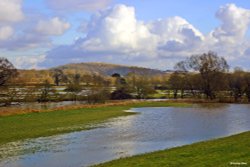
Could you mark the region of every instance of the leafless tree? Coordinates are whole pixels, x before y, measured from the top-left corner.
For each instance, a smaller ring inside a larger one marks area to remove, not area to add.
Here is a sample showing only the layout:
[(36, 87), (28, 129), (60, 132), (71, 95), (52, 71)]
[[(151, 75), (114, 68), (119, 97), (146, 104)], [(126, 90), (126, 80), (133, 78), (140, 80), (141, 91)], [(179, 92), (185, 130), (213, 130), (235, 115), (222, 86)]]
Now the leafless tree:
[(64, 75), (63, 71), (59, 69), (55, 69), (53, 72), (53, 76), (55, 85), (57, 86), (61, 85), (59, 84), (64, 81), (64, 82), (67, 81), (67, 77), (68, 76)]
[(17, 74), (17, 70), (14, 66), (8, 59), (4, 58), (0, 58), (0, 86), (5, 84), (10, 78), (16, 76)]
[(194, 55), (188, 58), (184, 61), (177, 63), (176, 68), (177, 69), (183, 71), (189, 71), (198, 72), (201, 78), (201, 85), (203, 92), (207, 97), (207, 98), (214, 99), (215, 95), (214, 91), (218, 90), (220, 86), (224, 85), (219, 83), (224, 81), (222, 79), (223, 73), (228, 71), (229, 67), (226, 60), (222, 57), (217, 56), (217, 54), (213, 52), (209, 51), (211, 52), (200, 54), (202, 55)]

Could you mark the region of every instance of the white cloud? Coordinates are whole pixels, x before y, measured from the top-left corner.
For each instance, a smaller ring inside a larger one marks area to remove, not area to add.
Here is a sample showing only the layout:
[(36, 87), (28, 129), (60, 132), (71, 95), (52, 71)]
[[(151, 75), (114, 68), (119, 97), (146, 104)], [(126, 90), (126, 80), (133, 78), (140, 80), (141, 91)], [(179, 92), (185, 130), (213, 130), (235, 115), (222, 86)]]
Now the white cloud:
[(62, 35), (64, 32), (70, 28), (70, 24), (61, 20), (59, 19), (61, 18), (55, 17), (45, 21), (44, 20), (40, 20), (38, 23), (36, 28), (37, 32), (47, 35)]
[(13, 24), (17, 22), (19, 22), (24, 19), (24, 15), (22, 9), (22, 0), (1, 0), (0, 3), (0, 47), (3, 45), (5, 45), (4, 42), (7, 41), (14, 35), (15, 31)]
[(173, 52), (180, 52), (184, 50), (190, 50), (194, 48), (204, 40), (204, 38), (203, 34), (187, 21), (185, 19), (175, 16), (177, 17), (173, 17), (166, 19), (160, 19), (152, 22), (147, 25), (150, 29), (151, 33), (157, 35), (159, 39), (158, 48), (166, 51)]
[(19, 56), (17, 57), (12, 61), (16, 68), (21, 69), (38, 69), (41, 67), (37, 64), (43, 63), (41, 62), (45, 61), (46, 57), (45, 55), (40, 55), (36, 56)]
[(183, 33), (182, 35), (184, 29), (188, 29), (192, 30), (194, 35), (202, 39), (203, 37), (202, 33), (193, 26), (186, 20), (178, 16), (174, 17), (173, 17), (165, 19), (159, 19), (155, 21), (152, 21), (149, 25), (151, 32), (158, 35), (162, 37), (163, 40), (170, 39), (168, 40), (175, 39), (183, 39)]
[(110, 9), (100, 12), (93, 16), (88, 26), (88, 30), (87, 37), (83, 39), (79, 47), (82, 49), (90, 51), (108, 51), (119, 52), (125, 54), (134, 54), (132, 55), (140, 54), (146, 52), (146, 53), (154, 51), (156, 44), (157, 40), (157, 36), (151, 33), (148, 28), (143, 22), (136, 20), (135, 14), (135, 10), (133, 7), (129, 7), (124, 5), (117, 5)]
[[(115, 5), (114, 7), (99, 12), (93, 15), (90, 21), (84, 27), (84, 32), (86, 32), (86, 36), (77, 40), (73, 45), (67, 46), (61, 46), (48, 52), (47, 61), (53, 64), (54, 60), (57, 59), (56, 63), (63, 64), (72, 61), (76, 59), (86, 61), (112, 61), (118, 63), (130, 62), (131, 63), (140, 61), (141, 63), (146, 64), (145, 61), (152, 61), (161, 57), (167, 57), (175, 55), (181, 55), (185, 51), (190, 50), (196, 46), (204, 40), (204, 35), (184, 19), (180, 17), (175, 17), (167, 19), (156, 20), (149, 23), (145, 23), (136, 18), (135, 9), (136, 8), (124, 5)], [(58, 61), (58, 56), (60, 56), (60, 61)], [(180, 54), (176, 53), (180, 52)]]
[(12, 27), (8, 26), (3, 26), (5, 27), (0, 27), (0, 41), (6, 40), (13, 35), (13, 31)]
[[(50, 64), (56, 63), (61, 64), (70, 62), (74, 60), (91, 61), (109, 61), (122, 64), (127, 63), (148, 65), (155, 68), (160, 61), (162, 66), (173, 66), (172, 62), (176, 62), (182, 58), (190, 55), (209, 51), (210, 50), (217, 52), (221, 56), (225, 57), (232, 62), (235, 58), (244, 56), (250, 46), (249, 42), (246, 37), (246, 33), (249, 27), (250, 10), (244, 9), (232, 4), (228, 4), (220, 8), (215, 16), (220, 19), (222, 23), (208, 34), (203, 34), (189, 22), (183, 18), (177, 16), (169, 18), (156, 20), (146, 23), (136, 18), (135, 8), (124, 5), (116, 5), (113, 7), (94, 14), (91, 18), (89, 22), (84, 24), (84, 31), (86, 35), (78, 39), (71, 45), (57, 47), (47, 53), (47, 59)], [(61, 61), (55, 61), (59, 56)]]
[(112, 52), (117, 54), (137, 56), (143, 55), (149, 57), (154, 57), (159, 54), (159, 50), (164, 50), (168, 52), (180, 52), (188, 49), (189, 50), (196, 47), (204, 38), (203, 34), (184, 19), (180, 17), (174, 17), (166, 19), (161, 19), (147, 23), (142, 22), (144, 21), (137, 20), (134, 7), (131, 7), (123, 5), (117, 5), (112, 8), (98, 13), (94, 15), (88, 25), (87, 37), (81, 40), (81, 42), (77, 42), (76, 47), (86, 51), (93, 52)]
[(1, 0), (0, 3), (0, 21), (3, 22), (16, 22), (22, 20), (24, 17), (24, 15), (22, 11), (22, 0)]
[(212, 33), (214, 38), (215, 38), (220, 41), (218, 42), (232, 43), (241, 42), (245, 37), (247, 31), (249, 27), (250, 19), (250, 10), (245, 9), (238, 7), (234, 4), (228, 4), (226, 5), (221, 7), (216, 14), (216, 17), (221, 20), (222, 24), (221, 26), (215, 29)]
[(47, 0), (47, 3), (54, 9), (64, 11), (96, 11), (105, 8), (110, 4), (112, 0), (69, 0), (63, 0), (65, 1), (59, 0)]
[(180, 17), (174, 17), (166, 19), (161, 19), (147, 23), (136, 19), (135, 9), (136, 8), (124, 5), (115, 5), (114, 7), (94, 14), (86, 27), (86, 24), (84, 29), (87, 33), (86, 37), (78, 40), (72, 47), (81, 51), (92, 53), (105, 53), (113, 55), (122, 55), (128, 58), (138, 57), (143, 56), (149, 58), (153, 58), (160, 54), (165, 55), (161, 52), (178, 52), (190, 50), (199, 44), (205, 39), (202, 33), (184, 19)]
[[(22, 10), (23, 5), (23, 0), (1, 0), (0, 3), (0, 49), (4, 51), (11, 51), (15, 54), (16, 49), (17, 50), (24, 49), (26, 50), (35, 48), (40, 47), (48, 46), (49, 41), (50, 42), (48, 37), (44, 35), (39, 34), (34, 30), (35, 24), (40, 16), (36, 10), (36, 14), (32, 13), (31, 10)], [(26, 15), (24, 16), (24, 11)]]
[(70, 24), (56, 17), (46, 20), (41, 20), (37, 21), (38, 16), (36, 16), (36, 17), (29, 20), (26, 20), (25, 24), (15, 25), (14, 24), (13, 28), (9, 26), (4, 26), (0, 27), (0, 49), (11, 51), (16, 51), (25, 50), (25, 51), (39, 48), (41, 49), (48, 48), (46, 49), (51, 48), (52, 44), (53, 44), (52, 37), (52, 36), (56, 36), (63, 35), (64, 32), (70, 28)]
[(219, 8), (216, 14), (216, 17), (221, 21), (221, 25), (213, 30), (206, 36), (206, 40), (203, 43), (201, 48), (205, 50), (211, 50), (216, 51), (219, 55), (223, 56), (230, 61), (235, 61), (244, 58), (245, 53), (244, 55), (245, 50), (249, 47), (249, 42), (247, 38), (246, 34), (249, 28), (250, 20), (250, 10), (239, 7), (238, 7), (234, 4), (227, 4)]

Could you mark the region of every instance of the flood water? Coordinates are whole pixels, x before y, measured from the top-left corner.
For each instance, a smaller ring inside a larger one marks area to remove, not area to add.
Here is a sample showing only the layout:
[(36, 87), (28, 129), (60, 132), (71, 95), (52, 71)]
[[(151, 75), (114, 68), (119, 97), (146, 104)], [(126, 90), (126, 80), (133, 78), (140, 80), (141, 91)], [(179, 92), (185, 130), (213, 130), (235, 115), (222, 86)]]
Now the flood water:
[(34, 139), (6, 144), (0, 148), (0, 166), (11, 167), (43, 167), (47, 166), (60, 167), (78, 167), (87, 166), (119, 158), (147, 152), (165, 149), (211, 139), (230, 135), (250, 130), (250, 105), (236, 104), (220, 104), (216, 105), (194, 105), (193, 107), (181, 108), (168, 107), (148, 108), (140, 108), (132, 109), (133, 112), (137, 112), (140, 114), (111, 119), (107, 122), (100, 125), (95, 129), (90, 130)]

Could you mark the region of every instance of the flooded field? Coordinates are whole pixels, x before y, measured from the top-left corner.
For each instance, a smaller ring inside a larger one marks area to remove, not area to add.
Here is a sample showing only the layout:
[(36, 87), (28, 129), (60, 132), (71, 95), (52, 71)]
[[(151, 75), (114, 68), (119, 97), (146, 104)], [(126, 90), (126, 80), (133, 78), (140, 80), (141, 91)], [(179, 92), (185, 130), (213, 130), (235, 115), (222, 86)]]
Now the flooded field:
[(111, 119), (107, 122), (99, 125), (94, 129), (86, 131), (75, 132), (66, 134), (40, 138), (10, 143), (3, 145), (0, 149), (0, 166), (11, 167), (25, 167), (29, 166), (36, 167), (52, 166), (57, 167), (78, 167), (87, 166), (123, 157), (184, 145), (215, 138), (227, 136), (250, 130), (250, 105), (238, 104), (209, 104), (205, 105), (193, 105), (193, 107), (181, 108), (169, 107), (147, 108), (135, 108), (129, 112), (137, 112), (140, 114)]

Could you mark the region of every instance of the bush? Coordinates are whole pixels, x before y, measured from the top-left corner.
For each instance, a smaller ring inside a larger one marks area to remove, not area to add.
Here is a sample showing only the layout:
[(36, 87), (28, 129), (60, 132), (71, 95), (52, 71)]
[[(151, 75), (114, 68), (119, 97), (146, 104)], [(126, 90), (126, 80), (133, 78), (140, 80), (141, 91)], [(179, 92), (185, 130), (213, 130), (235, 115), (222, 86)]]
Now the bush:
[(75, 84), (69, 83), (71, 84), (68, 84), (66, 89), (65, 90), (65, 91), (72, 92), (79, 92), (83, 89), (82, 88), (79, 84)]
[(89, 104), (101, 103), (105, 103), (107, 99), (108, 101), (110, 98), (110, 94), (106, 89), (102, 89), (100, 90), (93, 90), (92, 93), (91, 93), (87, 96), (87, 100)]
[(125, 89), (117, 89), (119, 90), (115, 90), (115, 91), (111, 93), (111, 99), (114, 100), (121, 100), (126, 99), (130, 99), (133, 97), (128, 93), (127, 93)]

